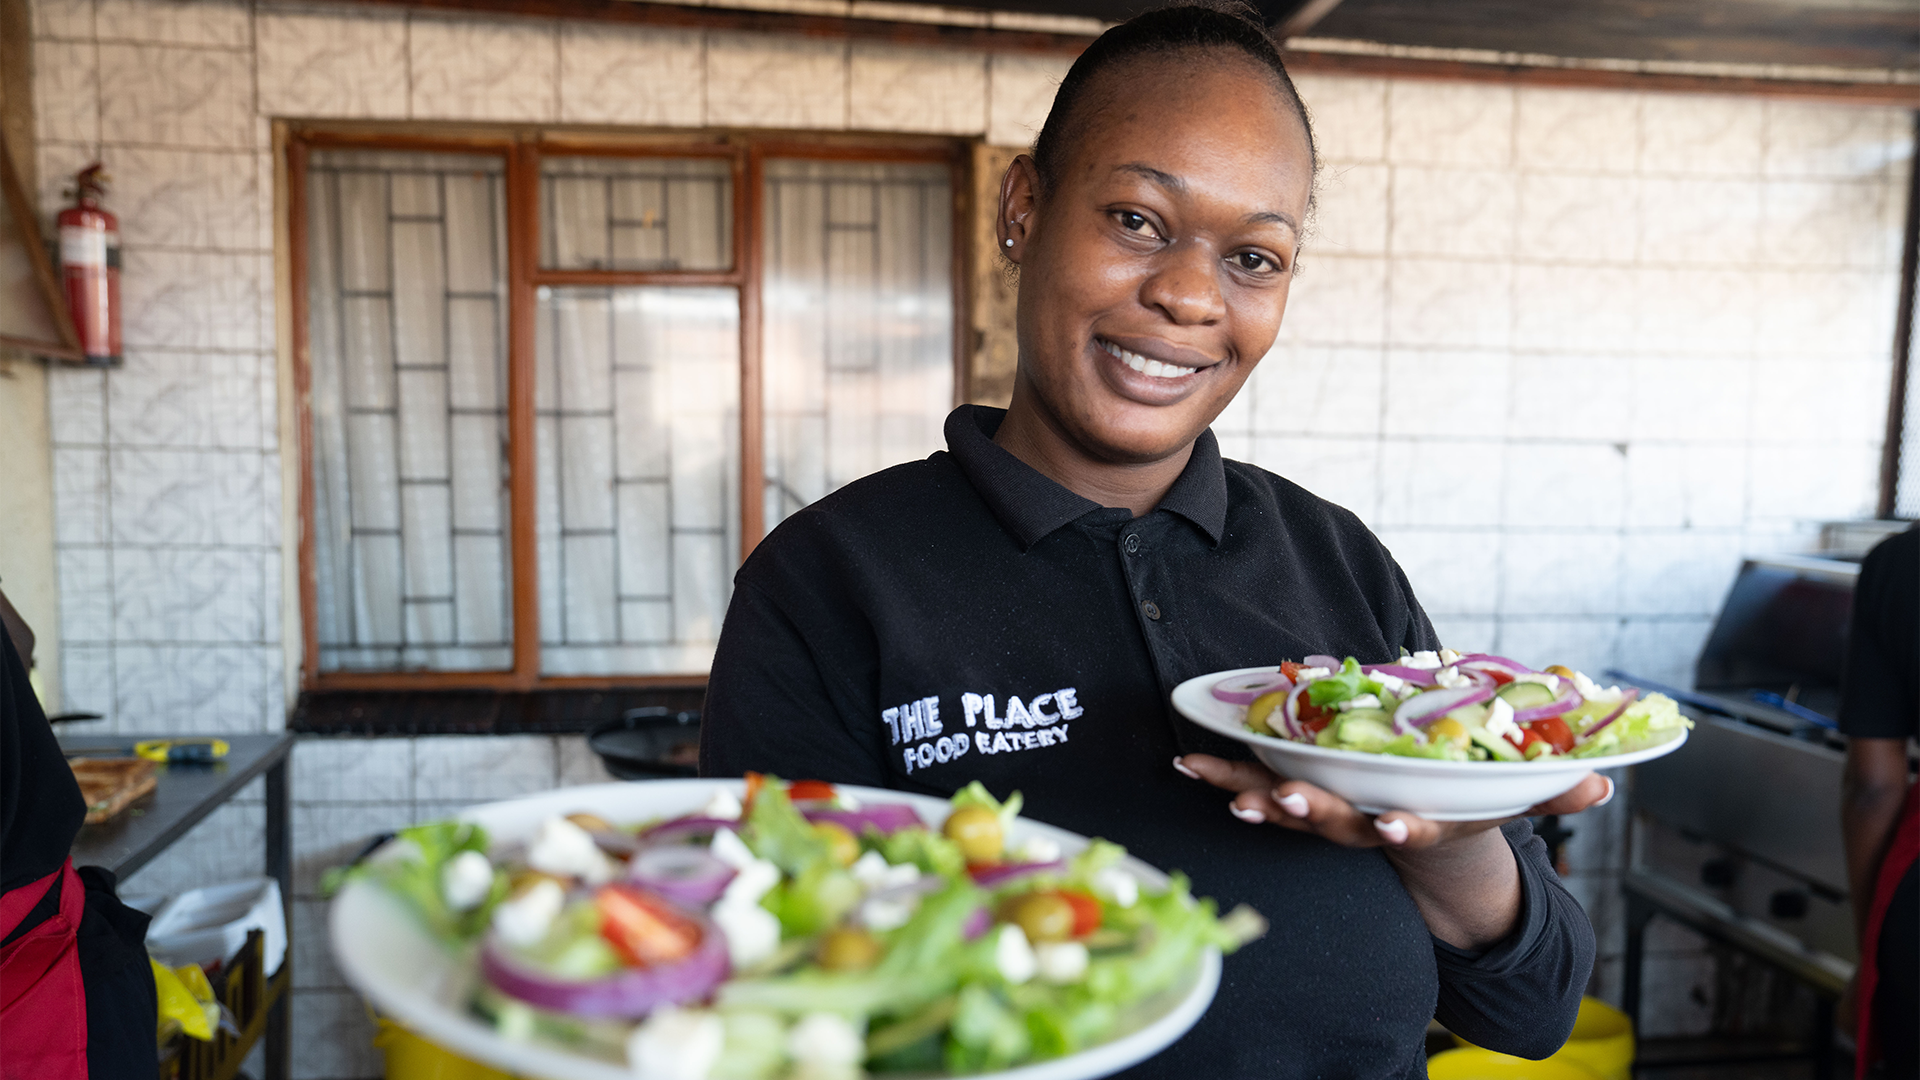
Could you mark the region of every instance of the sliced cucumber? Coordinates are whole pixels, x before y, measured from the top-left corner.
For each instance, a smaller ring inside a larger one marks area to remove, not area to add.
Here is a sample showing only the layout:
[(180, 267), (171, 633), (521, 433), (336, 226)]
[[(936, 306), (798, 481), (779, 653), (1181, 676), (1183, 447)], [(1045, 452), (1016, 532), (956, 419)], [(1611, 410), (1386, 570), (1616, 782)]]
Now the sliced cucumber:
[(1337, 738), (1340, 745), (1357, 749), (1375, 749), (1392, 741), (1396, 736), (1390, 724), (1390, 716), (1382, 710), (1357, 709), (1341, 715), (1331, 727), (1337, 728)]
[(1525, 760), (1522, 754), (1504, 738), (1494, 735), (1481, 726), (1473, 725), (1468, 727), (1469, 738), (1474, 744), (1484, 749), (1496, 760), (1517, 762)]
[(1528, 682), (1514, 682), (1501, 687), (1497, 692), (1497, 696), (1506, 701), (1515, 709), (1535, 708), (1553, 703), (1559, 697), (1555, 691), (1538, 683)]

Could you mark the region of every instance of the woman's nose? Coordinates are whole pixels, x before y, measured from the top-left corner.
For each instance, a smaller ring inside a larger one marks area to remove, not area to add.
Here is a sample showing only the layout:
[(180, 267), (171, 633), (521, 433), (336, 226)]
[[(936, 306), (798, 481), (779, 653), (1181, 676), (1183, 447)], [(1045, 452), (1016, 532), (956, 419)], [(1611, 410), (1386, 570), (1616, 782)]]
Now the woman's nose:
[(1220, 320), (1225, 314), (1225, 302), (1219, 279), (1221, 264), (1205, 244), (1175, 243), (1164, 252), (1153, 272), (1143, 284), (1141, 300), (1147, 306), (1161, 310), (1174, 323), (1184, 325), (1203, 325)]

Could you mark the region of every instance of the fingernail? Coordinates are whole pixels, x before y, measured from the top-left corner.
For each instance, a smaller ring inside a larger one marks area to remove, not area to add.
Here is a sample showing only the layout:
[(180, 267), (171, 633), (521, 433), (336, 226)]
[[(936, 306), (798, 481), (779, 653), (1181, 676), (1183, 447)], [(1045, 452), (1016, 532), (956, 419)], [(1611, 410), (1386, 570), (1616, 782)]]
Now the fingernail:
[(1607, 805), (1614, 797), (1617, 789), (1614, 781), (1609, 777), (1601, 777), (1607, 784), (1607, 790), (1605, 795), (1593, 805), (1597, 808)]
[(1176, 756), (1172, 762), (1173, 767), (1180, 773), (1189, 778), (1198, 780), (1202, 778), (1197, 772), (1185, 765), (1180, 757)]
[(1310, 811), (1309, 803), (1304, 796), (1298, 793), (1292, 793), (1279, 800), (1279, 805), (1288, 813), (1299, 818), (1306, 818)]
[(1395, 820), (1391, 821), (1376, 819), (1375, 824), (1376, 829), (1389, 844), (1397, 845), (1405, 843), (1409, 834), (1408, 827), (1404, 821)]
[(1266, 820), (1264, 815), (1260, 810), (1245, 808), (1230, 804), (1231, 811), (1236, 818), (1249, 823), (1262, 823)]

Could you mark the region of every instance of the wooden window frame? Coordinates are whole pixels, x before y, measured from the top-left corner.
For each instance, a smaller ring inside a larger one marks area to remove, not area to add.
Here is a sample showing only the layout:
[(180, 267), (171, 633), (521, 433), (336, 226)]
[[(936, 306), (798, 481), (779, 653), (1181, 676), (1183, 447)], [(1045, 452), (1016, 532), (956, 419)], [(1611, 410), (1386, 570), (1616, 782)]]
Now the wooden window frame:
[[(286, 149), (292, 361), (299, 459), (298, 586), (302, 635), (303, 691), (486, 690), (498, 691), (704, 688), (706, 674), (551, 676), (542, 675), (536, 521), (535, 325), (538, 290), (545, 286), (602, 287), (661, 285), (732, 287), (739, 295), (740, 553), (743, 561), (765, 533), (762, 344), (764, 164), (767, 159), (938, 163), (950, 173), (953, 403), (965, 401), (971, 325), (969, 304), (971, 144), (965, 140), (907, 136), (797, 135), (779, 132), (644, 132), (554, 128), (514, 129), (396, 124), (296, 125), (289, 128)], [(512, 666), (504, 671), (326, 672), (320, 671), (314, 521), (312, 386), (308, 299), (308, 156), (315, 149), (497, 154), (504, 164), (507, 249), (507, 419)], [(732, 267), (726, 271), (642, 271), (541, 269), (539, 191), (541, 159), (547, 156), (722, 159), (730, 162), (733, 187)]]

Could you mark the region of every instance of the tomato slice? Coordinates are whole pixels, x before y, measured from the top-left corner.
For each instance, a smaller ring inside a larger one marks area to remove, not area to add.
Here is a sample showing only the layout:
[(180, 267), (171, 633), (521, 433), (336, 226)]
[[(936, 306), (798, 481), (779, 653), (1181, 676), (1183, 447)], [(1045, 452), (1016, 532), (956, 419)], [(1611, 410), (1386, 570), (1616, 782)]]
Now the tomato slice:
[(1325, 708), (1312, 704), (1307, 695), (1303, 693), (1297, 701), (1299, 722), (1309, 732), (1316, 735), (1330, 724), (1337, 710)]
[(835, 799), (837, 794), (833, 786), (827, 782), (815, 780), (800, 780), (791, 782), (787, 790), (788, 797), (794, 801), (811, 801), (815, 800), (828, 801)]
[(1087, 893), (1070, 890), (1061, 890), (1057, 894), (1073, 908), (1074, 918), (1071, 935), (1076, 938), (1084, 937), (1092, 933), (1100, 927), (1102, 920), (1102, 909), (1098, 899)]
[(1280, 673), (1290, 682), (1298, 682), (1298, 674), (1302, 667), (1300, 663), (1292, 661), (1284, 661), (1280, 666)]
[(1508, 672), (1492, 667), (1478, 669), (1481, 673), (1489, 676), (1499, 685), (1504, 686), (1514, 681), (1514, 676)]
[(1562, 754), (1568, 753), (1573, 749), (1575, 740), (1570, 728), (1562, 717), (1555, 716), (1532, 721), (1525, 726), (1534, 734), (1551, 745), (1558, 752)]
[(660, 898), (632, 885), (615, 884), (604, 887), (596, 894), (595, 901), (601, 915), (601, 934), (628, 964), (642, 967), (682, 960), (700, 943), (701, 933), (698, 925)]

